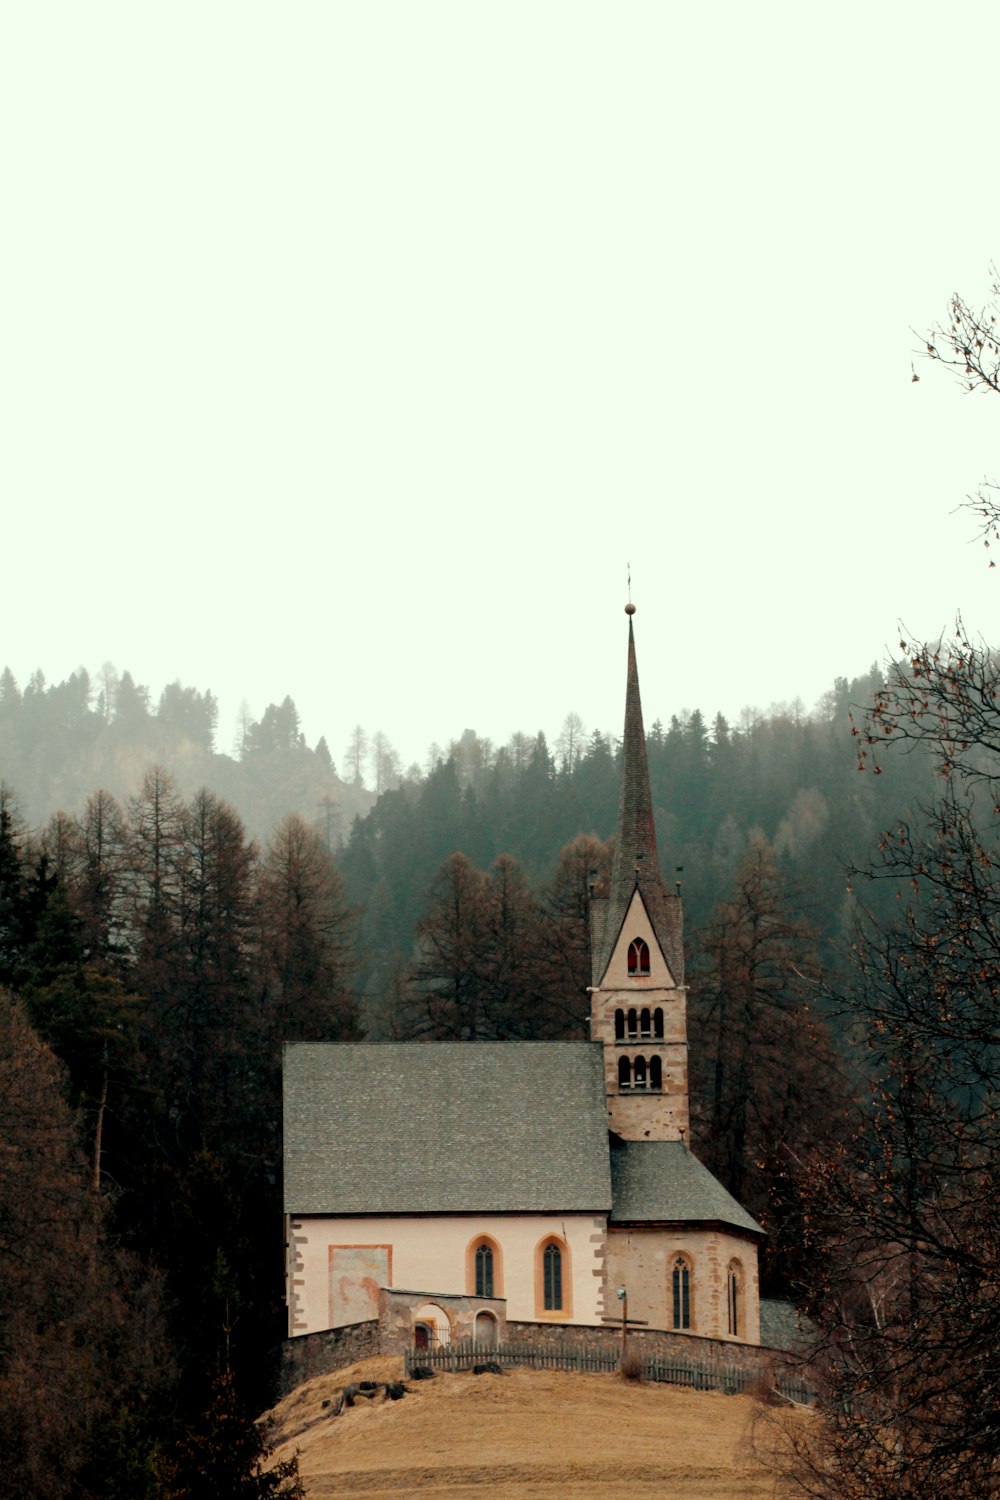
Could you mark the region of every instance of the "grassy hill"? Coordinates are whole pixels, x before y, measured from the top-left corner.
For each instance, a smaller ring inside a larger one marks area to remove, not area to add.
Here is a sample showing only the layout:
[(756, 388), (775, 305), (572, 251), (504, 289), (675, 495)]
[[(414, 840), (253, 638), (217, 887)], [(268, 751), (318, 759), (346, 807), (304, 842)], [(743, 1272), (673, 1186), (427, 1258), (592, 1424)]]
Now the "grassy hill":
[[(662, 1385), (628, 1383), (613, 1375), (516, 1370), (504, 1375), (445, 1374), (410, 1386), (402, 1401), (361, 1401), (332, 1418), (337, 1391), (348, 1381), (401, 1379), (402, 1360), (381, 1357), (308, 1382), (286, 1397), (273, 1412), (278, 1459), (296, 1452), (309, 1500), (397, 1500), (417, 1496), (432, 1500), (480, 1500), (487, 1484), (493, 1500), (635, 1500), (642, 1497), (676, 1500), (747, 1500), (791, 1494), (776, 1476), (772, 1461), (779, 1430), (751, 1397), (694, 1392)], [(816, 1420), (808, 1411), (781, 1413), (780, 1421), (801, 1424)]]

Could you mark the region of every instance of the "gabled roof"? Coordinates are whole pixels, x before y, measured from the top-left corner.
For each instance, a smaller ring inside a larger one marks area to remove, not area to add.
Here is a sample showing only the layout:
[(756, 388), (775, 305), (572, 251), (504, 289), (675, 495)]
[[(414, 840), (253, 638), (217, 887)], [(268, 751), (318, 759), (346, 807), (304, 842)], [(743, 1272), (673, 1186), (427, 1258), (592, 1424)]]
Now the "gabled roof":
[(284, 1063), (284, 1211), (298, 1215), (609, 1211), (611, 1196), (602, 1049), (598, 1043), (527, 1043), (335, 1044), (287, 1044)]
[(629, 605), (629, 627), (626, 700), (618, 822), (606, 910), (594, 926), (594, 983), (602, 981), (637, 883), (641, 891), (652, 926), (663, 955), (678, 984), (683, 982), (682, 923), (680, 897), (664, 892), (659, 867), (635, 649), (632, 615), (635, 611)]
[(611, 1171), (613, 1194), (612, 1223), (668, 1222), (672, 1223), (715, 1222), (757, 1235), (763, 1235), (763, 1229), (739, 1204), (682, 1142), (621, 1142), (613, 1143), (611, 1151)]

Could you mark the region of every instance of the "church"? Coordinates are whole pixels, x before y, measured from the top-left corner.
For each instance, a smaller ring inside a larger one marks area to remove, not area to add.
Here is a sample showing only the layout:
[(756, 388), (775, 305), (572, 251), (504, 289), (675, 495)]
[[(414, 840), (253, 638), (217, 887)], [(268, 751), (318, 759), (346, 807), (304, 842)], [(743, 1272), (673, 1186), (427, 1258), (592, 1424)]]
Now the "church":
[(611, 881), (591, 898), (590, 1041), (287, 1045), (284, 1063), (284, 1190), (289, 1338), (390, 1318), (399, 1342), (417, 1344), (473, 1336), (488, 1342), (553, 1328), (606, 1330), (627, 1304), (629, 1320), (648, 1329), (757, 1346), (761, 1342), (757, 1251), (764, 1231), (697, 1159), (689, 1129), (687, 1024), (680, 892), (664, 889), (657, 853), (630, 603), (621, 791)]

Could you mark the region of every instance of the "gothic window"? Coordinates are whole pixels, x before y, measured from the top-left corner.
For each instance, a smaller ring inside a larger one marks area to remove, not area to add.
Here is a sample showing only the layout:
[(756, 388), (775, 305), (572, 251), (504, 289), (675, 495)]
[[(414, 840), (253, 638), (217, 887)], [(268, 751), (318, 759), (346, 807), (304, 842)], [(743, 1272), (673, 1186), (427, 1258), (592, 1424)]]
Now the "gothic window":
[(479, 1234), (467, 1243), (465, 1256), (466, 1264), (466, 1295), (487, 1298), (504, 1296), (503, 1275), (503, 1253), (500, 1244), (490, 1236)]
[(479, 1245), (475, 1253), (475, 1296), (492, 1298), (494, 1294), (493, 1253), (491, 1246), (484, 1243)]
[(633, 1067), (633, 1084), (636, 1089), (645, 1089), (647, 1080), (646, 1069), (646, 1059), (640, 1056), (635, 1059)]
[(627, 1017), (627, 1023), (628, 1033), (630, 1037), (636, 1037), (638, 1033), (638, 1026), (637, 1013), (635, 1009), (629, 1009)]
[(563, 1305), (562, 1282), (562, 1255), (559, 1245), (550, 1242), (543, 1251), (543, 1305), (546, 1311), (562, 1310)]
[(629, 975), (648, 975), (650, 971), (650, 958), (648, 945), (640, 936), (631, 941), (628, 951), (627, 965)]
[(663, 1039), (664, 1035), (664, 1023), (663, 1012), (661, 1008), (657, 1008), (654, 1012), (653, 1017), (653, 1022), (654, 1038), (659, 1039)]
[(629, 1089), (631, 1082), (631, 1066), (628, 1057), (624, 1056), (619, 1058), (618, 1067), (618, 1083), (620, 1089)]
[(615, 1040), (623, 1040), (625, 1035), (625, 1015), (622, 1009), (615, 1010)]
[(691, 1328), (690, 1311), (690, 1269), (684, 1257), (677, 1257), (672, 1270), (672, 1301), (673, 1321), (672, 1325), (674, 1329), (687, 1329)]
[(640, 1033), (643, 1038), (649, 1038), (651, 1035), (651, 1017), (649, 1008), (642, 1008), (640, 1015)]
[(730, 1264), (727, 1277), (727, 1325), (729, 1334), (738, 1337), (743, 1333), (741, 1323), (743, 1318), (742, 1297), (742, 1266), (737, 1260)]
[(654, 1056), (650, 1059), (649, 1068), (649, 1081), (648, 1085), (651, 1090), (658, 1091), (662, 1091), (662, 1064), (661, 1060), (658, 1056)]

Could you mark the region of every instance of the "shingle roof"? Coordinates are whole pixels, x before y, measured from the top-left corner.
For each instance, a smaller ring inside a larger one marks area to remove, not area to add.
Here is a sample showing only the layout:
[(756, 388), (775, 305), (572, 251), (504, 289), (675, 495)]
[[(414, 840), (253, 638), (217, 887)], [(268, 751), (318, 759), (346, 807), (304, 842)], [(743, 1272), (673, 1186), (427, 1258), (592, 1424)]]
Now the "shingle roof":
[(365, 1045), (287, 1044), (284, 1071), (284, 1211), (296, 1214), (380, 1214), (426, 1212), (608, 1211), (612, 1203), (601, 1044), (545, 1043), (457, 1043)]
[(746, 1231), (762, 1234), (761, 1226), (746, 1212), (682, 1142), (622, 1142), (613, 1146), (611, 1153), (611, 1171), (613, 1191), (612, 1222), (718, 1222)]
[(761, 1343), (772, 1348), (790, 1351), (801, 1351), (807, 1347), (815, 1335), (814, 1326), (808, 1318), (797, 1310), (793, 1304), (785, 1300), (760, 1298), (760, 1321)]

